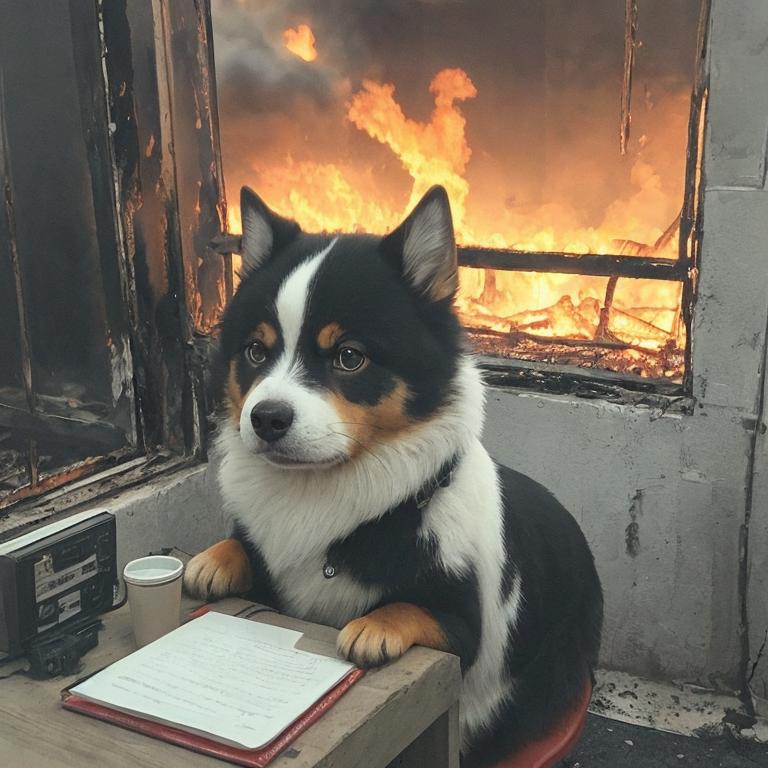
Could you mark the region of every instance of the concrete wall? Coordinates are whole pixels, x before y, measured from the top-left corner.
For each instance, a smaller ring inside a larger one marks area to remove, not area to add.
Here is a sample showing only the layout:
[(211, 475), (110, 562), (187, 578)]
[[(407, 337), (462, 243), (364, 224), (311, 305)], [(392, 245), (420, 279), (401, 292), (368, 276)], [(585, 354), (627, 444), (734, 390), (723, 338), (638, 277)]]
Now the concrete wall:
[(116, 515), (119, 571), (130, 560), (162, 549), (175, 547), (191, 554), (198, 552), (223, 537), (227, 529), (213, 475), (206, 464), (149, 482), (140, 488), (125, 492), (102, 504)]
[[(750, 685), (757, 708), (762, 716), (768, 718), (768, 435), (766, 428), (764, 412), (756, 443), (753, 494), (749, 509), (748, 532), (747, 610), (750, 664), (747, 671), (751, 676)], [(768, 380), (764, 383), (763, 402), (768, 402)]]
[[(710, 30), (709, 122), (705, 140), (705, 197), (699, 295), (693, 323), (693, 359), (695, 411), (691, 416), (666, 415), (641, 408), (508, 391), (492, 391), (486, 443), (498, 458), (546, 483), (578, 517), (593, 547), (606, 594), (606, 622), (603, 650), (603, 664), (652, 676), (673, 677), (737, 687), (742, 654), (739, 629), (742, 594), (739, 587), (740, 535), (746, 512), (753, 432), (758, 408), (768, 312), (768, 193), (765, 187), (765, 156), (768, 119), (768, 4), (763, 0), (713, 0)], [(753, 648), (768, 627), (768, 440), (760, 436), (759, 485), (752, 511), (752, 610)], [(768, 661), (762, 662), (762, 686), (768, 679)]]
[[(729, 25), (732, 36), (743, 58), (760, 62), (763, 69), (761, 87), (753, 89), (754, 81), (743, 81), (738, 71), (727, 62), (721, 62), (719, 69), (721, 76), (731, 80), (732, 86), (726, 97), (725, 108), (733, 109), (737, 98), (755, 106), (743, 123), (733, 126), (731, 137), (725, 131), (717, 137), (725, 155), (723, 162), (733, 166), (734, 174), (730, 179), (726, 176), (719, 181), (724, 185), (742, 185), (741, 195), (749, 195), (763, 226), (768, 215), (765, 152), (759, 152), (759, 146), (768, 134), (768, 66), (765, 53), (768, 42), (768, 3), (760, 3), (759, 23), (755, 24), (748, 18), (740, 18), (737, 24)], [(761, 714), (768, 717), (768, 435), (766, 429), (764, 404), (768, 401), (768, 382), (763, 368), (763, 406), (755, 443), (753, 493), (748, 505), (745, 532), (747, 551), (747, 633), (749, 641), (749, 660), (747, 671), (757, 707)], [(759, 288), (766, 291), (764, 274), (768, 267), (768, 242), (764, 239), (756, 248), (756, 259), (762, 266), (763, 274), (757, 273)], [(763, 335), (758, 343), (768, 344)], [(757, 229), (758, 221), (751, 225)]]

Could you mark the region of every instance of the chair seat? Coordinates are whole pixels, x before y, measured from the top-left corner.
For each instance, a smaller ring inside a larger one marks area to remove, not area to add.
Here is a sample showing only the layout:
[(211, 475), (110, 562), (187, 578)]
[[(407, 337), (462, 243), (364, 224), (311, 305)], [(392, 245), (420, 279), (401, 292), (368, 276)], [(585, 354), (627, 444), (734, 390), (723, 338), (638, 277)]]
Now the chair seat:
[(592, 685), (589, 680), (577, 705), (545, 736), (527, 745), (517, 752), (497, 764), (494, 768), (551, 768), (566, 757), (576, 746), (583, 730), (592, 693)]

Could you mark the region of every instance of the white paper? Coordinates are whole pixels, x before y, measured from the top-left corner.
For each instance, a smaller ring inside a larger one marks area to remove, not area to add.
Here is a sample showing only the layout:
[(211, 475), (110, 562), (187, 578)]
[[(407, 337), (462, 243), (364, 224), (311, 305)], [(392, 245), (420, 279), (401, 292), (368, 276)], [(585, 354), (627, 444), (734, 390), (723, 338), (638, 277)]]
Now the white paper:
[(71, 689), (74, 694), (117, 709), (200, 733), (220, 741), (252, 749), (265, 746), (341, 680), (352, 668), (351, 664), (293, 648), (302, 633), (210, 611), (128, 656)]

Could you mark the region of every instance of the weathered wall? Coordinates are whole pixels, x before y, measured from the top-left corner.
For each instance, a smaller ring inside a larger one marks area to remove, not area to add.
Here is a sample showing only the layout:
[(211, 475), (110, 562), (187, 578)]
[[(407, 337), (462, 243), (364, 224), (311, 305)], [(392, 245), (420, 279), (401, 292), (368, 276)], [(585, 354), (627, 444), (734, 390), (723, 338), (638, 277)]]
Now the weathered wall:
[[(749, 662), (746, 674), (751, 677), (750, 685), (757, 708), (762, 716), (768, 718), (768, 436), (766, 432), (765, 411), (763, 411), (763, 419), (757, 436), (754, 466), (753, 494), (749, 508), (748, 531), (747, 607), (749, 647)], [(768, 380), (765, 381), (762, 402), (768, 401)]]
[(159, 478), (139, 488), (121, 493), (113, 499), (107, 499), (101, 504), (116, 515), (118, 550), (118, 567), (120, 571), (129, 560), (163, 549), (175, 547), (190, 554), (198, 552), (226, 535), (226, 526), (212, 472), (208, 472), (208, 465), (198, 465), (197, 467)]
[[(654, 676), (677, 677), (738, 687), (742, 652), (739, 631), (743, 593), (740, 589), (740, 535), (745, 516), (753, 431), (758, 407), (768, 308), (768, 194), (765, 188), (765, 155), (768, 120), (768, 4), (761, 0), (713, 0), (710, 28), (709, 122), (705, 142), (705, 198), (699, 295), (693, 323), (693, 359), (695, 411), (691, 416), (669, 416), (639, 408), (505, 391), (491, 392), (486, 442), (497, 457), (547, 484), (578, 517), (593, 547), (606, 594), (603, 664)], [(752, 509), (752, 651), (768, 624), (768, 449), (762, 437), (758, 471), (761, 482)], [(762, 685), (768, 680), (768, 669), (763, 669)]]
[[(752, 79), (744, 79), (736, 61), (718, 60), (716, 74), (729, 84), (722, 97), (723, 108), (738, 115), (736, 103), (748, 104), (752, 107), (742, 120), (732, 120), (730, 126), (723, 126), (711, 144), (723, 171), (717, 181), (724, 188), (739, 188), (727, 194), (736, 196), (734, 206), (740, 199), (753, 201), (754, 219), (749, 225), (754, 230), (768, 228), (768, 186), (766, 182), (766, 138), (768, 130), (768, 3), (758, 2), (751, 18), (740, 12), (726, 27), (729, 43), (742, 59), (746, 59), (762, 68), (760, 83)], [(746, 614), (749, 657), (745, 667), (759, 712), (768, 717), (768, 441), (765, 404), (768, 400), (768, 382), (763, 368), (763, 387), (760, 417), (754, 447), (752, 496), (748, 498), (745, 537), (747, 547), (746, 590)], [(766, 290), (765, 274), (768, 269), (768, 240), (763, 236), (762, 242), (755, 242), (756, 291), (761, 291), (764, 301)], [(767, 341), (763, 327), (763, 335), (753, 338), (752, 343), (763, 348), (764, 366)]]

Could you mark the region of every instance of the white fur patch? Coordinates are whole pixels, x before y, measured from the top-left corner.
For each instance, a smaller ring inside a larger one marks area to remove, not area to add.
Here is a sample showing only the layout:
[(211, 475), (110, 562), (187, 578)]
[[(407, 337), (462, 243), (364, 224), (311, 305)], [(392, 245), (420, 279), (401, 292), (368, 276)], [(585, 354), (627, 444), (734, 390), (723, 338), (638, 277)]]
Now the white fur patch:
[(503, 524), (503, 504), (495, 465), (479, 441), (475, 439), (466, 451), (450, 486), (444, 490), (426, 510), (422, 526), (422, 535), (433, 535), (438, 543), (438, 555), (447, 571), (461, 575), (473, 568), (476, 575), (481, 603), (481, 642), (476, 660), (464, 677), (461, 713), (464, 737), (491, 721), (496, 710), (511, 690), (511, 683), (503, 673), (509, 627), (514, 625), (519, 612), (520, 584), (516, 579), (507, 600), (501, 598), (501, 583), (506, 561)]
[(295, 357), (296, 349), (310, 296), (310, 286), (321, 264), (338, 240), (337, 236), (322, 250), (316, 255), (296, 267), (288, 276), (280, 287), (275, 303), (278, 319), (282, 332), (284, 344), (284, 350), (283, 357), (290, 361)]
[(267, 377), (249, 392), (243, 404), (240, 416), (240, 436), (248, 451), (259, 453), (266, 449), (266, 443), (254, 433), (249, 416), (253, 408), (262, 401), (277, 399), (291, 404), (294, 414), (293, 426), (280, 442), (280, 451), (290, 459), (308, 464), (337, 462), (346, 458), (350, 440), (333, 426), (340, 422), (340, 415), (322, 396), (304, 385), (302, 363), (296, 351), (310, 296), (311, 284), (322, 262), (336, 243), (336, 238), (323, 250), (294, 269), (280, 287), (276, 300), (277, 317), (282, 333), (284, 345), (281, 356)]
[[(461, 391), (455, 402), (428, 422), (394, 443), (377, 444), (353, 462), (346, 463), (332, 469), (279, 470), (247, 448), (238, 431), (227, 420), (223, 422), (218, 446), (221, 457), (219, 483), (229, 511), (253, 534), (253, 541), (261, 547), (267, 562), (278, 583), (282, 572), (289, 573), (303, 559), (313, 559), (320, 574), (328, 546), (335, 540), (346, 536), (363, 523), (381, 516), (386, 510), (418, 490), (429, 476), (435, 475), (447, 458), (471, 445), (481, 428), (483, 404), (479, 375), (471, 363), (466, 360), (458, 377), (457, 385)], [(339, 614), (345, 621), (355, 617), (340, 609)], [(464, 395), (472, 390), (474, 396)]]

